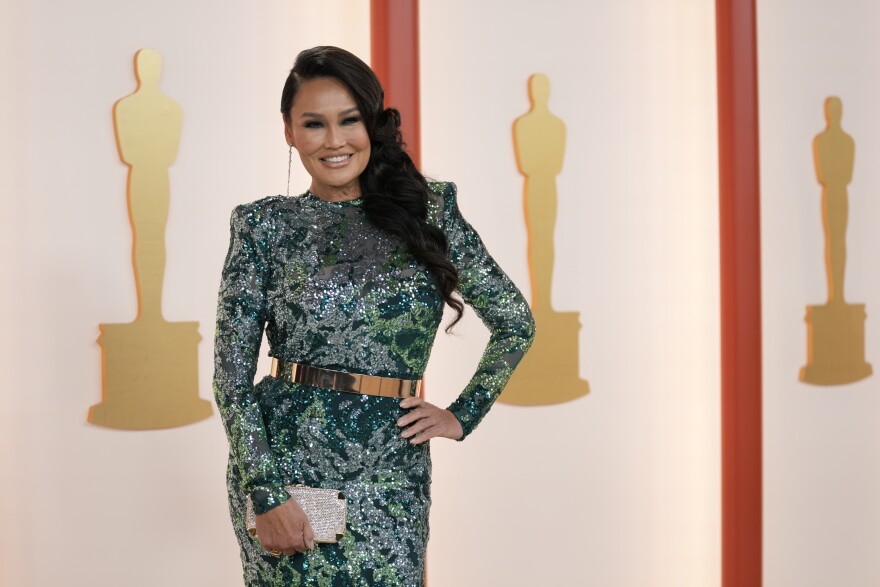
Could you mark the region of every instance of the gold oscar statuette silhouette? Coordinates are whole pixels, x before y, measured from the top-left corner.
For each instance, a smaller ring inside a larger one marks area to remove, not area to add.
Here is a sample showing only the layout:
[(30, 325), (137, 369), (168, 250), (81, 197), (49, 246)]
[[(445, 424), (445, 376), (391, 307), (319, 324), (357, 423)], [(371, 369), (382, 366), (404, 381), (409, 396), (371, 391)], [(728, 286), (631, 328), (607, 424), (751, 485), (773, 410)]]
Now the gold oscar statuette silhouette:
[(589, 383), (579, 377), (579, 331), (581, 326), (578, 312), (557, 312), (552, 308), (551, 295), (554, 260), (554, 239), (557, 211), (556, 177), (562, 170), (565, 146), (566, 132), (564, 122), (550, 112), (548, 106), (550, 86), (548, 77), (542, 73), (530, 76), (528, 84), (531, 107), (528, 113), (516, 119), (513, 126), (514, 144), (519, 171), (524, 175), (524, 207), (528, 238), (528, 255), (531, 281), (532, 307), (536, 323), (536, 336), (532, 346), (497, 401), (514, 405), (550, 405), (576, 399), (589, 393)]
[(198, 396), (198, 322), (167, 322), (162, 315), (162, 296), (165, 265), (165, 230), (170, 200), (168, 168), (176, 158), (182, 125), (182, 111), (179, 105), (160, 91), (161, 57), (154, 49), (142, 49), (135, 54), (134, 66), (138, 84), (134, 93), (117, 101), (113, 109), (116, 138), (121, 160), (128, 165), (128, 209), (133, 232), (133, 264), (138, 303), (138, 314), (132, 323), (101, 324), (98, 341), (102, 349), (103, 399), (91, 408), (87, 419), (91, 424), (122, 429), (152, 429), (182, 426), (210, 417), (212, 410), (211, 403)]
[(847, 187), (853, 176), (855, 141), (841, 128), (842, 102), (838, 97), (829, 97), (825, 103), (826, 129), (815, 137), (813, 146), (817, 178), (822, 187), (822, 210), (825, 239), (825, 263), (829, 296), (825, 305), (807, 305), (806, 319), (807, 327), (807, 364), (800, 370), (800, 380), (810, 384), (825, 385), (844, 384), (860, 380), (872, 374), (872, 366), (865, 361), (864, 342), (865, 304), (847, 304), (844, 295), (844, 280), (846, 260), (846, 233), (848, 217), (848, 198)]

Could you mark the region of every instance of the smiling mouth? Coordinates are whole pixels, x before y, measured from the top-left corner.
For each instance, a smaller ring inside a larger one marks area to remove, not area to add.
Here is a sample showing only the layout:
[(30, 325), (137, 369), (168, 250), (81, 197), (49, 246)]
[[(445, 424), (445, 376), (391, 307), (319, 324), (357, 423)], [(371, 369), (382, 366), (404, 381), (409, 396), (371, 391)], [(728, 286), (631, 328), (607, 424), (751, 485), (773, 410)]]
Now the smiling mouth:
[(332, 164), (341, 163), (351, 158), (351, 153), (346, 155), (342, 155), (329, 157), (324, 157), (320, 160)]

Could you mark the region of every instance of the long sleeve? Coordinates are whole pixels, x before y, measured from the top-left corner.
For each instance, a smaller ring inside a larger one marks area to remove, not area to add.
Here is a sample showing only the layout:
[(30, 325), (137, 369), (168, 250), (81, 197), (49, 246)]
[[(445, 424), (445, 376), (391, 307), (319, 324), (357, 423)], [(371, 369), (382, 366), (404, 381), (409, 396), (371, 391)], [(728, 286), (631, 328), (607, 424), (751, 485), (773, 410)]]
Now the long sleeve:
[(240, 469), (244, 492), (251, 496), (256, 514), (263, 513), (283, 503), (288, 499), (273, 455), (268, 444), (260, 408), (254, 393), (254, 379), (266, 315), (266, 271), (265, 256), (253, 234), (260, 219), (258, 212), (245, 206), (239, 206), (233, 211), (230, 222), (230, 244), (223, 269), (219, 292), (215, 335), (213, 388), (216, 402), (227, 433), (232, 457)]
[(473, 308), (490, 332), (490, 338), (473, 377), (459, 396), (448, 408), (458, 419), (466, 437), (473, 431), (492, 406), (533, 341), (535, 333), (535, 323), (528, 304), (520, 291), (489, 254), (478, 234), (462, 216), (456, 202), (456, 186), (447, 182), (444, 193), (443, 227), (448, 243), (448, 257), (460, 274), (458, 290), (465, 302)]

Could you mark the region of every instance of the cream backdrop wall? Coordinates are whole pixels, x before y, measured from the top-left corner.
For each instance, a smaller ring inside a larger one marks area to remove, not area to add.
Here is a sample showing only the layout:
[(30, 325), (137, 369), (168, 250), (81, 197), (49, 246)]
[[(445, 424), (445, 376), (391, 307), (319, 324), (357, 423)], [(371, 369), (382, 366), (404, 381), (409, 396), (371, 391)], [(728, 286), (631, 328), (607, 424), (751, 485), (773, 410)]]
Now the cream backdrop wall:
[[(98, 323), (131, 321), (136, 311), (126, 199), (126, 169), (117, 155), (111, 111), (114, 101), (134, 91), (133, 54), (142, 47), (155, 47), (165, 59), (160, 88), (182, 105), (184, 115), (180, 151), (170, 174), (172, 200), (168, 224), (164, 313), (167, 320), (199, 320), (202, 339), (199, 353), (201, 396), (210, 398), (216, 292), (229, 237), (229, 214), (236, 204), (285, 191), (288, 157), (278, 110), (282, 84), (298, 50), (317, 44), (343, 44), (364, 58), (369, 58), (369, 3), (365, 0), (336, 0), (317, 2), (205, 2), (159, 0), (140, 3), (91, 0), (72, 3), (46, 1), (3, 3), (4, 62), (2, 103), (4, 160), (11, 160), (2, 179), (4, 259), (3, 296), (0, 313), (4, 402), (0, 434), (3, 451), (0, 514), (5, 531), (0, 533), (0, 584), (13, 587), (84, 586), (93, 587), (241, 586), (240, 564), (226, 509), (225, 482), (226, 441), (218, 416), (191, 426), (164, 431), (126, 432), (98, 428), (85, 423), (86, 412), (101, 393)], [(307, 188), (306, 174), (296, 169), (291, 191)]]
[[(878, 415), (880, 411), (880, 274), (877, 269), (880, 246), (876, 222), (880, 215), (880, 135), (877, 28), (880, 23), (880, 5), (859, 0), (834, 2), (784, 0), (758, 3), (761, 141), (764, 338), (764, 448), (765, 584), (807, 587), (835, 585), (880, 585), (880, 564), (876, 555), (880, 546), (880, 465)], [(843, 127), (855, 140), (855, 167), (850, 190), (845, 293), (849, 303), (866, 303), (865, 344), (866, 360), (873, 364), (874, 375), (857, 383), (826, 388), (798, 382), (798, 371), (806, 362), (805, 305), (825, 303), (824, 239), (820, 206), (821, 188), (816, 179), (812, 148), (813, 137), (825, 128), (823, 103), (832, 94), (843, 99)]]
[[(423, 164), (429, 175), (458, 182), (462, 209), (511, 276), (527, 291), (521, 181), (513, 161), (511, 121), (528, 110), (526, 78), (540, 71), (551, 77), (551, 108), (568, 126), (567, 160), (561, 177), (554, 303), (558, 310), (581, 311), (582, 376), (591, 382), (592, 395), (567, 405), (539, 408), (498, 407), (465, 444), (436, 442), (429, 582), (432, 586), (569, 585), (631, 587), (705, 587), (719, 584), (717, 195), (713, 3), (634, 0), (611, 3), (462, 1), (422, 2)], [(339, 44), (369, 58), (369, 4), (362, 0), (203, 4), (199, 2), (41, 2), (0, 4), (0, 63), (6, 88), (0, 93), (3, 297), (0, 306), (4, 407), (0, 414), (0, 515), (7, 531), (0, 533), (0, 584), (18, 587), (240, 585), (239, 561), (226, 513), (224, 478), (226, 443), (218, 417), (182, 429), (123, 433), (85, 424), (86, 410), (101, 396), (97, 323), (131, 321), (135, 311), (125, 190), (126, 170), (116, 153), (111, 116), (112, 102), (134, 90), (132, 56), (139, 47), (155, 47), (165, 57), (161, 88), (184, 107), (184, 128), (177, 161), (170, 171), (172, 192), (164, 307), (167, 320), (199, 320), (201, 395), (209, 398), (216, 287), (227, 244), (229, 211), (235, 204), (284, 191), (287, 161), (276, 107), (284, 75), (297, 51), (314, 44)], [(440, 335), (428, 374), (430, 398), (448, 403), (466, 383), (487, 336), (471, 311), (454, 336)], [(306, 187), (306, 176), (296, 168), (292, 191)]]
[[(720, 510), (716, 112), (713, 2), (520, 2), (451, 0), (421, 3), (423, 164), (427, 174), (457, 182), (464, 215), (477, 227), (491, 251), (522, 288), (528, 290), (521, 178), (515, 169), (511, 122), (529, 109), (525, 82), (531, 73), (546, 72), (551, 82), (550, 109), (567, 124), (567, 152), (560, 178), (553, 305), (558, 311), (581, 311), (581, 375), (590, 381), (591, 395), (567, 404), (534, 409), (498, 405), (469, 440), (459, 445), (434, 444), (435, 477), (429, 574), (432, 585), (635, 587), (710, 587), (720, 582)], [(428, 374), (431, 397), (449, 401), (466, 382), (485, 336), (472, 312), (456, 337), (440, 335)]]

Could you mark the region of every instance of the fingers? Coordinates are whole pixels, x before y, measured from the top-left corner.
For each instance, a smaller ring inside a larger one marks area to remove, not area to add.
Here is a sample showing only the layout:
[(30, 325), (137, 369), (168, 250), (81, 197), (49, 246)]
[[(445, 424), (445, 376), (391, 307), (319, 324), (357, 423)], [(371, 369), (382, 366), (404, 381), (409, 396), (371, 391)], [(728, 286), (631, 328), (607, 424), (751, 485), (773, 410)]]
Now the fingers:
[(304, 553), (311, 548), (307, 545), (307, 541), (304, 532), (297, 536), (293, 546), (293, 554), (300, 553)]
[(430, 416), (425, 416), (415, 422), (405, 429), (400, 435), (404, 438), (411, 438), (417, 434), (435, 426), (436, 422), (434, 418)]
[(417, 445), (422, 443), (435, 437), (442, 436), (439, 426), (434, 425), (427, 428), (423, 431), (415, 436), (410, 441), (412, 444)]
[(434, 410), (416, 410), (416, 414), (411, 414), (406, 417), (415, 416), (415, 421), (406, 428), (401, 434), (404, 439), (409, 438), (412, 444), (420, 444), (432, 438), (439, 436), (445, 436), (442, 415), (442, 411), (435, 408)]
[(283, 555), (292, 556), (311, 549), (315, 547), (313, 531), (307, 517), (299, 505), (294, 500), (290, 501), (264, 514), (257, 516), (257, 538), (267, 552), (273, 556), (279, 556)]
[(298, 553), (304, 553), (314, 547), (313, 532), (307, 521), (302, 530), (295, 530), (289, 535), (285, 541), (285, 548), (280, 549), (285, 555), (292, 556)]
[(421, 419), (427, 418), (431, 416), (433, 412), (426, 405), (421, 407), (413, 409), (407, 414), (398, 419), (397, 424), (401, 427), (405, 427)]
[(306, 548), (310, 550), (315, 548), (314, 538), (314, 534), (312, 529), (310, 523), (306, 522), (303, 532), (304, 541)]
[(400, 403), (401, 407), (412, 409), (409, 413), (398, 419), (397, 425), (406, 429), (400, 434), (404, 438), (410, 438), (411, 444), (419, 444), (442, 434), (443, 410), (419, 398), (407, 398)]
[(401, 408), (406, 409), (417, 407), (422, 404), (427, 403), (422, 398), (418, 397), (409, 397), (402, 400), (399, 404)]
[(404, 427), (412, 423), (421, 418), (429, 416), (433, 413), (437, 413), (440, 409), (418, 397), (411, 397), (403, 400), (399, 403), (401, 408), (411, 410), (397, 421), (398, 426)]
[(313, 535), (310, 526), (307, 530), (302, 532), (297, 535), (285, 537), (275, 543), (261, 542), (265, 550), (270, 554), (274, 556), (279, 556), (282, 554), (288, 556), (294, 556), (299, 553), (303, 553), (316, 547), (315, 546)]
[(454, 439), (460, 439), (463, 434), (462, 427), (456, 416), (448, 410), (439, 408), (427, 402), (420, 401), (417, 408), (413, 409), (397, 421), (398, 426), (406, 428), (401, 433), (401, 437), (410, 439), (411, 444), (420, 444), (432, 438), (439, 437)]

